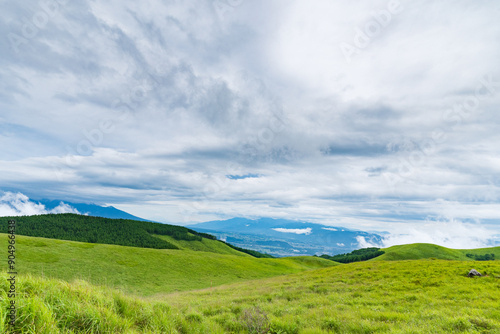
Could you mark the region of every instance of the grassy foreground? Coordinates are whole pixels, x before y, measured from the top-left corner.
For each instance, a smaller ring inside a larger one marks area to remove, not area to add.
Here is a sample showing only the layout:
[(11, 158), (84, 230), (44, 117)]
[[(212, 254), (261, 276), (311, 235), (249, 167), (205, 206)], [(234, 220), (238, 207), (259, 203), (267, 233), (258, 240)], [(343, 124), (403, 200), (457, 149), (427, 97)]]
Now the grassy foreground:
[[(17, 257), (16, 267), (19, 273), (23, 273), (69, 281), (81, 279), (96, 285), (103, 285), (121, 290), (125, 292), (143, 296), (159, 293), (192, 290), (247, 280), (271, 277), (313, 269), (337, 265), (333, 262), (321, 258), (305, 257), (274, 259), (255, 258), (236, 251), (224, 244), (213, 240), (204, 239), (199, 242), (177, 242), (182, 250), (142, 248), (68, 241), (22, 236), (16, 237)], [(0, 249), (5, 251), (5, 261), (7, 258), (7, 234), (0, 234)], [(201, 248), (195, 251), (185, 247), (197, 245)], [(214, 253), (210, 251), (227, 251), (226, 254)]]
[[(16, 332), (24, 333), (269, 333), (500, 333), (500, 261), (470, 262), (435, 260), (389, 261), (355, 263), (255, 281), (243, 282), (201, 291), (174, 293), (145, 299), (128, 297), (108, 288), (96, 287), (80, 280), (70, 284), (63, 281), (25, 276), (18, 277), (18, 319)], [(6, 285), (2, 283), (0, 317), (5, 320), (0, 325), (1, 332), (7, 332), (5, 311), (7, 307)], [(489, 276), (471, 279), (464, 276), (473, 267)], [(1, 273), (0, 278), (5, 283), (6, 273)]]
[[(182, 312), (198, 312), (206, 322), (219, 324), (228, 332), (249, 332), (250, 323), (260, 322), (264, 330), (268, 328), (271, 333), (500, 333), (500, 262), (470, 262), (434, 260), (361, 262), (269, 279), (261, 280), (259, 284), (243, 283), (217, 288), (212, 291), (201, 291), (168, 295), (161, 299)], [(472, 267), (490, 276), (474, 279), (465, 276)]]

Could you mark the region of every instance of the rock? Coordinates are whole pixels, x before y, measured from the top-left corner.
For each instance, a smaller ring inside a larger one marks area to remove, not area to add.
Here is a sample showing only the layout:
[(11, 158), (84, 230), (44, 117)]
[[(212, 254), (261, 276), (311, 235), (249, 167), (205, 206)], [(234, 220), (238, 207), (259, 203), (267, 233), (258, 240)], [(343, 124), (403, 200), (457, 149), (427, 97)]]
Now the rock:
[(475, 269), (471, 269), (468, 274), (467, 276), (469, 277), (480, 276), (484, 276)]

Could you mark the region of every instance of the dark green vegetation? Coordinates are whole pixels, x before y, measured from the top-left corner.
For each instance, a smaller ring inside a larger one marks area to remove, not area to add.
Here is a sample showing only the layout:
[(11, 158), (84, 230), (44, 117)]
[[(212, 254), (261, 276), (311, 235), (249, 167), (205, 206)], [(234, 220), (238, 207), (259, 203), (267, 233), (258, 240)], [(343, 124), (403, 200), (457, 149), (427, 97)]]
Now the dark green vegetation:
[(364, 261), (377, 257), (386, 253), (378, 248), (373, 247), (371, 248), (366, 248), (355, 250), (350, 253), (334, 255), (334, 256), (325, 255), (321, 255), (320, 257), (337, 262), (344, 263), (348, 263)]
[(495, 255), (494, 253), (490, 253), (482, 255), (467, 253), (466, 256), (476, 261), (491, 261), (495, 260)]
[(23, 235), (56, 239), (78, 241), (91, 243), (112, 244), (147, 248), (166, 249), (177, 249), (177, 247), (164, 240), (155, 237), (150, 234), (168, 235), (178, 240), (201, 240), (201, 236), (196, 235), (186, 228), (181, 227), (148, 222), (142, 222), (130, 220), (101, 218), (102, 217), (92, 217), (74, 214), (49, 214), (47, 215), (42, 215), (18, 217), (5, 217), (0, 220), (0, 232), (6, 233), (8, 220), (12, 219), (16, 220), (16, 234)]
[[(17, 272), (72, 281), (76, 279), (81, 279), (96, 285), (104, 285), (130, 293), (143, 296), (161, 293), (208, 288), (230, 283), (300, 272), (306, 270), (335, 265), (333, 262), (319, 258), (305, 257), (274, 259), (258, 259), (237, 251), (218, 241), (204, 238), (200, 241), (176, 240), (168, 236), (161, 236), (173, 241), (180, 250), (139, 248), (113, 245), (85, 243), (23, 236), (18, 235), (17, 240)], [(7, 234), (0, 234), (0, 249), (7, 250)]]
[[(500, 261), (472, 262), (437, 260), (418, 260), (414, 261), (371, 261), (347, 264), (295, 274), (233, 284), (205, 290), (160, 295), (150, 298), (133, 298), (104, 287), (97, 287), (81, 280), (68, 282), (23, 275), (18, 278), (18, 333), (204, 333), (208, 334), (229, 333), (287, 333), (291, 334), (348, 333), (500, 333)], [(6, 285), (2, 284), (0, 290), (0, 311), (5, 312), (7, 306)], [(489, 277), (467, 278), (466, 274), (472, 266)], [(0, 331), (8, 332), (4, 320), (0, 325)], [(0, 280), (6, 282), (6, 273), (0, 273)]]
[[(0, 233), (7, 233), (8, 220), (12, 219), (16, 221), (16, 233), (20, 235), (94, 243), (161, 249), (179, 249), (176, 243), (158, 236), (167, 236), (176, 241), (201, 242), (205, 239), (216, 240), (216, 237), (205, 233), (201, 233), (184, 227), (150, 222), (120, 219), (113, 219), (72, 214), (50, 214), (43, 215), (16, 217), (0, 217)], [(269, 257), (268, 255), (244, 249), (228, 246), (256, 257)]]

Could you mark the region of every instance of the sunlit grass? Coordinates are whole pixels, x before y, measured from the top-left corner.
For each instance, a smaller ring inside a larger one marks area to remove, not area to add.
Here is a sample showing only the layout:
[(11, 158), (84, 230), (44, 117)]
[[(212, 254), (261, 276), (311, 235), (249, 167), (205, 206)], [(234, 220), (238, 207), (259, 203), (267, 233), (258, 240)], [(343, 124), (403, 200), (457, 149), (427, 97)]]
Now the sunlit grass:
[(421, 243), (416, 244), (400, 245), (383, 249), (386, 253), (369, 261), (403, 260), (410, 260), (432, 258), (451, 260), (471, 261), (473, 260), (465, 255), (468, 253), (482, 255), (489, 253), (495, 254), (496, 258), (500, 258), (500, 247), (467, 250), (469, 249), (451, 249), (436, 245)]
[[(240, 253), (236, 255), (208, 252), (207, 250), (237, 252), (221, 243), (206, 245), (205, 251), (195, 251), (187, 249), (177, 250), (162, 250), (99, 244), (95, 244), (22, 236), (17, 236), (17, 272), (45, 277), (62, 279), (68, 281), (79, 279), (84, 280), (96, 285), (104, 285), (130, 293), (143, 296), (160, 293), (201, 289), (236, 282), (300, 272), (306, 270), (337, 265), (332, 262), (324, 259), (309, 257), (278, 259), (259, 259)], [(7, 234), (0, 234), (0, 248), (5, 250), (5, 261), (7, 258)]]
[[(436, 260), (417, 260), (412, 261), (368, 262), (343, 265), (272, 278), (243, 282), (199, 291), (174, 293), (143, 298), (127, 296), (120, 292), (106, 288), (93, 286), (82, 280), (68, 282), (23, 275), (18, 278), (18, 326), (16, 330), (21, 333), (265, 333), (500, 333), (500, 261), (474, 262)], [(7, 304), (6, 285), (2, 284), (1, 308), (4, 320)], [(489, 276), (480, 278), (467, 278), (466, 273), (473, 267)], [(3, 273), (0, 278), (5, 283), (7, 275)], [(6, 331), (6, 321), (1, 325)]]
[[(18, 236), (17, 245), (17, 326), (14, 333), (276, 333), (500, 333), (500, 261), (471, 261), (464, 253), (498, 253), (499, 248), (461, 251), (425, 244), (398, 246), (387, 249), (388, 261), (378, 258), (365, 262), (337, 265), (330, 261), (313, 257), (274, 259), (256, 259), (248, 256), (212, 253), (214, 245), (197, 245), (198, 251), (188, 250), (189, 244), (183, 245), (184, 250), (160, 250), (84, 243)], [(7, 323), (7, 275), (3, 271), (0, 275), (0, 332), (10, 332)], [(399, 258), (425, 257), (460, 258), (463, 254), (465, 261), (425, 259), (415, 260), (395, 260)], [(466, 278), (467, 272), (473, 268), (488, 276), (477, 278)], [(0, 248), (6, 249), (6, 235), (0, 235)]]
[[(450, 333), (455, 332), (478, 333), (500, 333), (500, 262), (468, 262), (433, 260), (418, 260), (416, 261), (372, 262), (358, 263), (263, 280), (258, 283), (240, 283), (217, 288), (210, 291), (191, 292), (165, 296), (160, 299), (177, 309), (192, 309), (203, 314), (208, 321), (213, 321), (224, 326), (230, 332), (238, 321), (241, 312), (257, 307), (268, 315), (271, 332), (302, 333), (324, 333), (328, 332), (351, 333)], [(465, 276), (472, 267), (487, 273), (488, 277), (471, 279)]]

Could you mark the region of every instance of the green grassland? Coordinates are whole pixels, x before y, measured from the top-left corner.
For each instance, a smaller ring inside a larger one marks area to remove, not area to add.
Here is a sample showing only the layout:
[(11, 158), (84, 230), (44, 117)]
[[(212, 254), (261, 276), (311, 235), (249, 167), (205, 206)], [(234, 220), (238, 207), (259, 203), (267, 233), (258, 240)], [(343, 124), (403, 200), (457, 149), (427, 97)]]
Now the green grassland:
[[(329, 333), (500, 333), (500, 261), (474, 261), (465, 255), (493, 253), (500, 259), (500, 247), (470, 250), (454, 250), (430, 244), (418, 244), (388, 247), (382, 256), (363, 262), (342, 264), (316, 257), (299, 257), (275, 259), (257, 258), (241, 253), (218, 241), (204, 238), (200, 240), (179, 240), (167, 235), (154, 236), (173, 244), (177, 249), (154, 249), (58, 240), (17, 235), (16, 269), (18, 273), (16, 291), (17, 320), (15, 329), (8, 328), (7, 265), (2, 266), (0, 290), (0, 333), (15, 333), (266, 333), (270, 334)], [(466, 274), (473, 268), (488, 276), (468, 279)], [(0, 234), (0, 249), (7, 250), (7, 234)]]
[[(17, 282), (18, 295), (16, 299), (18, 314), (16, 332), (21, 333), (267, 333), (275, 334), (316, 333), (500, 333), (500, 261), (479, 262), (440, 260), (408, 260), (404, 261), (372, 261), (353, 263), (288, 275), (238, 283), (202, 290), (161, 295), (145, 298), (131, 297), (109, 288), (93, 286), (82, 280), (71, 282), (20, 275)], [(9, 332), (6, 323), (7, 310), (6, 285), (2, 284), (0, 303), (1, 332)], [(475, 268), (489, 276), (478, 278), (466, 278), (469, 268)], [(5, 283), (7, 275), (0, 272), (0, 279)]]
[(162, 235), (152, 235), (155, 237), (165, 240), (171, 244), (175, 245), (178, 249), (183, 250), (187, 250), (207, 252), (240, 256), (251, 257), (250, 255), (240, 252), (230, 247), (226, 244), (217, 240), (215, 240), (204, 238), (200, 240), (189, 241), (183, 240), (177, 240), (170, 236)]
[(500, 259), (500, 247), (496, 247), (479, 249), (451, 249), (431, 244), (419, 243), (416, 244), (400, 245), (382, 249), (386, 253), (369, 261), (406, 260), (412, 260), (433, 258), (447, 260), (472, 261), (472, 259), (466, 256), (467, 253), (481, 255), (488, 253), (493, 253), (497, 259)]
[[(306, 270), (335, 265), (332, 261), (311, 257), (272, 259), (255, 258), (236, 251), (224, 244), (213, 240), (203, 239), (199, 245), (194, 241), (196, 247), (203, 245), (209, 250), (222, 252), (227, 250), (228, 254), (190, 250), (187, 243), (178, 244), (186, 249), (160, 249), (129, 247), (103, 244), (96, 244), (22, 236), (17, 236), (17, 268), (18, 272), (72, 281), (76, 279), (81, 279), (97, 285), (104, 285), (142, 296), (160, 293), (200, 289), (235, 282), (300, 272)], [(7, 250), (7, 234), (0, 234), (0, 249)]]
[[(415, 261), (388, 261), (356, 263), (263, 280), (256, 284), (245, 282), (210, 290), (175, 294), (157, 298), (182, 313), (200, 314), (207, 324), (217, 323), (227, 332), (244, 332), (250, 326), (245, 322), (253, 312), (253, 319), (258, 318), (256, 308), (268, 317), (267, 325), (273, 333), (450, 333), (458, 332), (475, 333), (500, 333), (500, 262), (469, 262), (438, 260), (419, 260)], [(466, 274), (472, 267), (490, 276), (475, 279), (467, 278)]]

